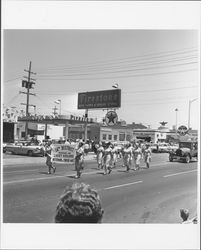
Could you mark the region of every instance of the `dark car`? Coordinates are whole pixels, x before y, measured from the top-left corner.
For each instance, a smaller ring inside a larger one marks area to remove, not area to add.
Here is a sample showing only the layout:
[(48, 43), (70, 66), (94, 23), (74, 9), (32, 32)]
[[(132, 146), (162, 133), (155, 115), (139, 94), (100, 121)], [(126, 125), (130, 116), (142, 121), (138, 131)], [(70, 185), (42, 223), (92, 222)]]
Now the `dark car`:
[(189, 163), (192, 159), (196, 159), (197, 161), (198, 153), (197, 146), (197, 142), (187, 141), (183, 141), (185, 142), (179, 142), (179, 148), (175, 150), (172, 150), (169, 154), (169, 161), (172, 162), (174, 160), (181, 160), (187, 163)]

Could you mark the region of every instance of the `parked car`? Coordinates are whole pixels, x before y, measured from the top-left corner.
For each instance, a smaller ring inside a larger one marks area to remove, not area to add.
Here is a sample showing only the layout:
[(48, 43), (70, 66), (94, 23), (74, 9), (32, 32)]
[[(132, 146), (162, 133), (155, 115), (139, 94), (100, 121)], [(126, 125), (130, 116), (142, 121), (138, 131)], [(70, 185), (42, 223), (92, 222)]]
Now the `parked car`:
[(197, 146), (197, 142), (187, 141), (181, 142), (179, 142), (179, 148), (175, 151), (170, 151), (169, 156), (169, 161), (172, 162), (174, 160), (181, 160), (187, 163), (189, 163), (192, 159), (196, 159), (197, 161), (198, 153)]
[(163, 153), (167, 152), (166, 153), (170, 151), (171, 147), (170, 149), (170, 144), (166, 143), (159, 143), (157, 144), (158, 143), (151, 145), (151, 149), (153, 153)]
[(27, 142), (18, 142), (11, 145), (6, 145), (5, 150), (5, 152), (11, 152), (13, 154), (25, 155), (32, 156), (44, 156), (44, 148), (41, 146), (33, 144), (35, 143)]
[(169, 151), (175, 151), (179, 148), (179, 144), (170, 144), (169, 149)]

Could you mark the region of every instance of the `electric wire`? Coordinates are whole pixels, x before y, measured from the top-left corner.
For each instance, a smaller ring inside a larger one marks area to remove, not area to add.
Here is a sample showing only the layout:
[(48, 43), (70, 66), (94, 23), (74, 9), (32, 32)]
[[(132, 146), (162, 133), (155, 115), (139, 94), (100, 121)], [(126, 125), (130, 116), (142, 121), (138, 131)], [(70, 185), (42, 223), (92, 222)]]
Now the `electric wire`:
[(52, 70), (71, 69), (75, 67), (84, 67), (93, 65), (108, 64), (106, 65), (113, 63), (117, 61), (118, 62), (125, 62), (125, 60), (133, 60), (142, 59), (147, 60), (147, 56), (150, 60), (150, 58), (160, 58), (166, 56), (166, 57), (168, 56), (184, 54), (192, 52), (196, 52), (198, 50), (196, 49), (188, 49), (186, 52), (185, 49), (181, 49), (183, 50), (176, 50), (164, 52), (154, 53), (147, 54), (145, 55), (135, 56), (123, 58), (106, 60), (102, 61), (94, 62), (91, 64), (74, 64), (73, 66), (71, 65), (70, 67), (62, 66), (51, 68), (38, 68), (37, 71), (39, 74), (42, 70)]
[[(56, 77), (60, 76), (65, 77), (82, 76), (95, 75), (99, 74), (98, 75), (107, 73), (108, 74), (113, 74), (125, 72), (131, 72), (147, 70), (153, 69), (157, 69), (173, 67), (180, 66), (195, 64), (197, 64), (197, 60), (196, 62), (192, 62), (179, 64), (173, 65), (164, 66), (150, 67), (145, 68), (131, 69), (123, 70), (111, 71), (113, 72), (109, 71), (105, 72), (91, 73), (73, 74), (56, 75), (51, 75), (51, 77)], [(41, 75), (40, 77), (42, 77)]]
[(38, 78), (38, 80), (55, 81), (68, 81), (66, 80), (72, 81), (77, 80), (75, 81), (91, 80), (108, 79), (128, 78), (139, 77), (147, 76), (158, 75), (170, 74), (179, 73), (184, 73), (192, 71), (196, 71), (199, 69), (195, 68), (191, 68), (191, 69), (180, 70), (172, 71), (163, 72), (147, 73), (140, 74), (128, 75), (109, 76), (100, 77), (96, 77), (76, 78)]
[(190, 56), (192, 57), (180, 58), (176, 58), (168, 60), (168, 59), (157, 61), (148, 61), (141, 63), (134, 64), (132, 63), (124, 65), (109, 66), (99, 66), (98, 68), (93, 66), (85, 68), (80, 68), (78, 72), (78, 70), (71, 70), (60, 72), (43, 73), (39, 73), (38, 76), (52, 76), (60, 74), (70, 73), (85, 72), (101, 71), (101, 72), (113, 69), (122, 69), (126, 68), (127, 69), (128, 67), (135, 68), (141, 66), (145, 66), (162, 64), (166, 64), (179, 61), (179, 62), (188, 60), (190, 63), (189, 59), (197, 59), (197, 56)]

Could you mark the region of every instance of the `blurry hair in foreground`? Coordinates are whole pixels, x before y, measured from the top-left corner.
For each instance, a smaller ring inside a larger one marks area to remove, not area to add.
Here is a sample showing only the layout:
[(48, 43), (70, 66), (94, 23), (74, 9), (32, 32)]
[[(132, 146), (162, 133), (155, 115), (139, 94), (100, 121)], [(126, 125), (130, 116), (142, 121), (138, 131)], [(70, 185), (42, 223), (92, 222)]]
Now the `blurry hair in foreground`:
[(184, 208), (180, 209), (180, 215), (183, 221), (182, 223), (185, 224), (197, 224), (197, 216), (192, 219), (189, 219), (189, 214), (190, 214), (188, 209), (182, 209)]
[(96, 190), (92, 189), (89, 185), (82, 183), (74, 183), (71, 188), (67, 186), (57, 205), (55, 218), (55, 222), (58, 223), (100, 223), (102, 218), (103, 212), (103, 208), (102, 210), (100, 198)]

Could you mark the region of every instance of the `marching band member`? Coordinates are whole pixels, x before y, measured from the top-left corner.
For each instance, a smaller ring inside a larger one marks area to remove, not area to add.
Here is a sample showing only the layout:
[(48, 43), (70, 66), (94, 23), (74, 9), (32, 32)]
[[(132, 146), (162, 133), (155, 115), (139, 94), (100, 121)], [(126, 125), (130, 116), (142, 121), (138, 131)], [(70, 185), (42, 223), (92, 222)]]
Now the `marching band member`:
[(52, 148), (51, 142), (50, 140), (47, 144), (46, 149), (45, 147), (46, 157), (46, 164), (48, 167), (48, 174), (51, 174), (51, 169), (53, 169), (53, 173), (55, 173), (56, 169), (55, 165), (54, 167), (52, 161), (52, 154), (51, 156)]
[(111, 152), (112, 154), (112, 161), (113, 167), (117, 167), (116, 166), (118, 155), (118, 149), (116, 141), (114, 144), (113, 142), (113, 147)]
[(126, 143), (124, 148), (123, 151), (123, 166), (127, 167), (126, 168), (126, 171), (129, 171), (130, 169), (132, 158), (132, 152), (131, 145), (130, 143)]
[(149, 168), (149, 164), (151, 161), (151, 149), (149, 145), (150, 144), (146, 144), (146, 148), (144, 150), (144, 158), (146, 165), (147, 168)]
[(110, 174), (112, 170), (111, 166), (112, 156), (111, 150), (112, 152), (111, 143), (109, 142), (105, 144), (107, 145), (106, 146), (104, 154), (104, 175), (108, 174), (106, 173)]
[(80, 141), (76, 149), (75, 156), (75, 169), (77, 172), (77, 176), (76, 174), (75, 178), (80, 178), (81, 174), (81, 170), (83, 170), (84, 166), (84, 143), (81, 141)]
[(103, 147), (101, 142), (100, 141), (99, 146), (97, 149), (97, 160), (98, 168), (101, 169), (103, 168), (103, 164), (104, 152), (104, 147)]
[(142, 152), (141, 148), (139, 144), (136, 144), (136, 148), (134, 150), (135, 163), (136, 167), (135, 165), (135, 170), (139, 170), (140, 166), (141, 156), (142, 158)]

